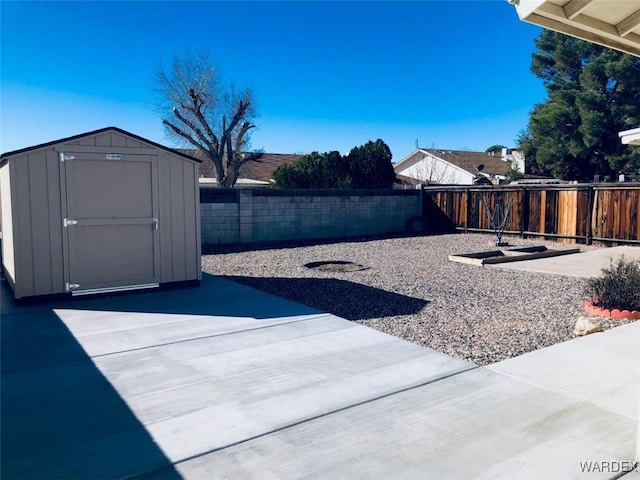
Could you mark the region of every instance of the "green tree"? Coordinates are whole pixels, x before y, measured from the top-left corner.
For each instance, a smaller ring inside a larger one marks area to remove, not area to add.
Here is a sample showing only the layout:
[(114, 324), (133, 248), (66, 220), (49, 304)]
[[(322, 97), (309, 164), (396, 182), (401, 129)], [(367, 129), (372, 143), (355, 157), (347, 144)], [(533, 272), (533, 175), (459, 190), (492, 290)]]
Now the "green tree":
[(252, 122), (256, 114), (251, 90), (236, 90), (233, 85), (226, 86), (222, 84), (218, 73), (208, 54), (196, 55), (188, 52), (174, 58), (170, 69), (158, 68), (155, 73), (154, 79), (157, 98), (157, 107), (163, 117), (162, 122), (166, 129), (168, 135), (179, 143), (199, 150), (203, 157), (212, 162), (216, 172), (218, 185), (223, 188), (231, 188), (236, 183), (241, 165), (260, 158), (260, 152), (248, 152), (251, 131), (255, 126)]
[(505, 146), (500, 144), (496, 144), (489, 147), (484, 151), (487, 153), (501, 153), (503, 148), (508, 148)]
[(391, 162), (392, 156), (390, 148), (380, 139), (375, 142), (370, 141), (364, 145), (353, 148), (345, 157), (336, 151), (325, 153), (314, 152), (304, 156), (292, 164), (279, 166), (275, 171), (273, 177), (277, 188), (391, 188), (395, 179), (395, 173)]
[(513, 165), (511, 165), (505, 179), (505, 183), (509, 183), (525, 178), (525, 175)]
[(391, 162), (392, 158), (392, 154), (388, 146), (380, 139), (375, 142), (370, 141), (363, 145), (352, 149), (347, 156), (347, 163), (351, 179), (351, 188), (391, 188), (395, 179), (395, 172)]
[(530, 172), (548, 174), (570, 180), (591, 180), (595, 174), (603, 175), (614, 175), (620, 173), (637, 173), (640, 169), (640, 151), (621, 144), (617, 132), (640, 126), (640, 58), (625, 54), (545, 29), (535, 40), (537, 51), (533, 55), (531, 70), (543, 81), (547, 94), (547, 100), (535, 105), (530, 115), (528, 126), (518, 137), (519, 147), (529, 162), (527, 166)]
[(273, 175), (276, 187), (283, 188), (349, 188), (351, 184), (351, 180), (349, 176), (345, 160), (336, 150), (326, 153), (312, 152), (311, 154), (305, 155), (292, 164), (278, 166)]

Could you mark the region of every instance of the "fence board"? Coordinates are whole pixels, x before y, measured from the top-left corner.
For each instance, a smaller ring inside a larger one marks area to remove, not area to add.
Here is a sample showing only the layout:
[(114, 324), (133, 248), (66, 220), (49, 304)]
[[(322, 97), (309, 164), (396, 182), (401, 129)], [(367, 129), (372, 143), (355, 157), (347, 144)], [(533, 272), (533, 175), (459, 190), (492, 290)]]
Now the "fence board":
[(457, 229), (492, 232), (491, 224), (484, 202), (494, 211), (499, 195), (505, 207), (510, 200), (509, 217), (504, 229), (510, 232), (518, 232), (525, 236), (539, 236), (547, 238), (557, 238), (572, 242), (578, 241), (590, 243), (591, 239), (612, 243), (640, 243), (638, 236), (640, 229), (640, 184), (581, 184), (577, 185), (486, 187), (427, 187), (425, 193)]

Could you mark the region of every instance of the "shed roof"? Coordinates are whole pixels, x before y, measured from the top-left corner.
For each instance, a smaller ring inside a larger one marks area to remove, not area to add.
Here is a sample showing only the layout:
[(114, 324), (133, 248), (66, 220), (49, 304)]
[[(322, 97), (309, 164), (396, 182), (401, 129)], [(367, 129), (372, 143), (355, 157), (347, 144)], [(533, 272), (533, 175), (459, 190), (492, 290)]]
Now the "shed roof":
[(185, 152), (162, 145), (114, 126), (111, 126), (100, 129), (60, 139), (4, 153), (0, 155), (0, 163), (4, 161), (9, 157), (18, 155), (35, 150), (49, 147), (55, 145), (77, 140), (81, 138), (101, 134), (109, 131), (113, 131), (130, 137), (136, 140), (166, 151), (173, 154), (198, 163), (202, 163), (202, 160), (190, 155)]

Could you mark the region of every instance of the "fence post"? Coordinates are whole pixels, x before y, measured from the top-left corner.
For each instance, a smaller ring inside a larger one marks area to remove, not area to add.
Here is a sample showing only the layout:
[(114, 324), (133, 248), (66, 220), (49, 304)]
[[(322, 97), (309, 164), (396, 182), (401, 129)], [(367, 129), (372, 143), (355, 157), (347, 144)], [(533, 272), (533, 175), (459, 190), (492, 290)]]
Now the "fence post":
[(469, 187), (465, 189), (466, 197), (466, 205), (465, 226), (465, 233), (468, 233), (468, 226), (470, 222), (471, 208), (471, 192), (470, 187)]
[(590, 184), (587, 188), (587, 220), (585, 236), (585, 241), (586, 245), (591, 245), (592, 243), (593, 230), (592, 229), (592, 224), (594, 204), (595, 195), (594, 194), (594, 186)]
[(521, 238), (525, 238), (524, 232), (528, 230), (525, 224), (528, 217), (528, 192), (525, 186), (521, 190), (522, 197), (519, 203), (520, 207), (520, 224)]

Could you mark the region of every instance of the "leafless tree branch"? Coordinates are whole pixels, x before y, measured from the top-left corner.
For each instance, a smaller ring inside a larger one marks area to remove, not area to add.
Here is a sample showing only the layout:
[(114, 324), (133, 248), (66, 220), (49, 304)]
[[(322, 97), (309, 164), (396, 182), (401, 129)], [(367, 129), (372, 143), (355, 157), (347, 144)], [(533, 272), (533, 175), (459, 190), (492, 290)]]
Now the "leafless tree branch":
[(182, 130), (178, 127), (167, 120), (163, 120), (163, 124), (166, 126), (177, 135), (183, 138), (193, 146), (201, 150), (206, 151), (206, 147), (201, 144), (195, 140), (192, 136)]
[(213, 67), (208, 55), (192, 55), (187, 53), (174, 59), (170, 69), (159, 68), (154, 74), (155, 88), (158, 98), (158, 109), (163, 113), (163, 122), (168, 134), (178, 142), (187, 144), (198, 149), (214, 165), (219, 187), (230, 188), (236, 183), (241, 166), (259, 158), (261, 154), (248, 153), (250, 132), (254, 127), (251, 121), (255, 114), (251, 90), (236, 91), (233, 85), (222, 88), (217, 70)]

